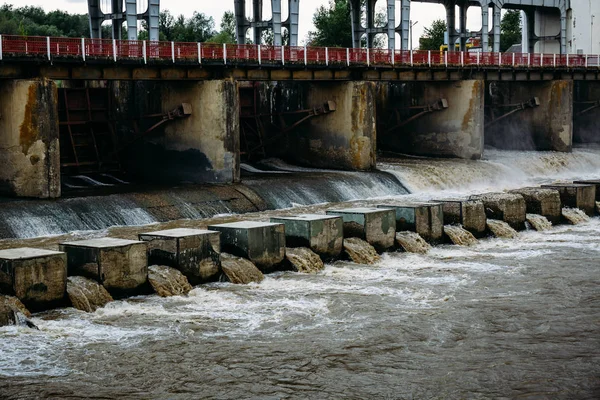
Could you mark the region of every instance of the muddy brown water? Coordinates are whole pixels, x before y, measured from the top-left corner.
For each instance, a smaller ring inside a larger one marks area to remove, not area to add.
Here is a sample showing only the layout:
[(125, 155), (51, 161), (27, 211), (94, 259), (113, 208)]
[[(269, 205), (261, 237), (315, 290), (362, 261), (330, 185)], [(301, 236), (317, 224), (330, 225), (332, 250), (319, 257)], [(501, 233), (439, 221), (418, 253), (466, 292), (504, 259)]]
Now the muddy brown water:
[[(600, 218), (577, 225), (561, 225), (544, 232), (521, 231), (518, 239), (484, 239), (469, 247), (446, 245), (433, 247), (427, 254), (387, 253), (372, 266), (342, 261), (330, 263), (318, 274), (283, 272), (266, 275), (262, 282), (243, 285), (216, 283), (195, 287), (188, 295), (165, 298), (154, 295), (118, 300), (90, 314), (66, 308), (33, 315), (38, 331), (15, 326), (0, 328), (0, 398), (15, 399), (43, 398), (210, 399), (480, 399), (503, 398), (536, 399), (600, 399)], [(26, 240), (0, 241), (0, 247), (31, 245), (52, 248), (67, 238), (108, 235), (134, 239), (138, 232), (176, 227), (200, 227), (241, 218), (237, 216), (222, 216), (204, 220), (183, 220), (141, 227), (116, 227), (108, 230)], [(340, 207), (340, 203), (243, 215), (246, 219), (267, 220), (272, 215), (317, 212)], [(429, 190), (430, 196), (441, 197), (438, 184)], [(599, 170), (593, 163), (590, 172), (597, 175)], [(572, 178), (588, 177), (578, 172)]]

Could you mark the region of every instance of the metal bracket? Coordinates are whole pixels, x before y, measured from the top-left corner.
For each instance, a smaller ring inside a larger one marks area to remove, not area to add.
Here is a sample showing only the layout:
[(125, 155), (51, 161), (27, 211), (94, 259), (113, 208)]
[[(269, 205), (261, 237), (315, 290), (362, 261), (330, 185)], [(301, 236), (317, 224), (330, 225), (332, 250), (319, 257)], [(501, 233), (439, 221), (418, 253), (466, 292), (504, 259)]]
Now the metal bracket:
[(486, 128), (502, 120), (515, 113), (531, 108), (535, 108), (539, 106), (540, 102), (538, 97), (532, 97), (529, 101), (521, 103), (512, 104), (504, 105), (497, 105), (492, 107), (498, 108), (502, 107), (503, 108), (511, 108), (513, 109), (505, 113), (496, 118), (492, 111), (492, 120), (485, 124), (485, 128)]
[(392, 127), (388, 128), (383, 134), (387, 134), (402, 127), (419, 118), (427, 114), (434, 112), (441, 111), (445, 110), (449, 108), (448, 102), (445, 98), (441, 98), (434, 103), (428, 105), (420, 106), (412, 106), (407, 109), (414, 110), (418, 110), (419, 112), (404, 120), (401, 120), (400, 111), (402, 109), (394, 109), (393, 112), (396, 116), (397, 124)]

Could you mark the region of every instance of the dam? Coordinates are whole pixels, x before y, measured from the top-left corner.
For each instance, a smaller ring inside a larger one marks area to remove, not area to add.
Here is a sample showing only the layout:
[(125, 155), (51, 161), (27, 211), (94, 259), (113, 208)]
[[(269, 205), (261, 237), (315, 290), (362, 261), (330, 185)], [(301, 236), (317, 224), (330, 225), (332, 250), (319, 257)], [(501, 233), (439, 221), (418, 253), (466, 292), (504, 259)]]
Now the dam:
[[(251, 399), (321, 399), (522, 398), (595, 399), (600, 397), (600, 246), (600, 133), (598, 129), (600, 58), (586, 26), (593, 26), (595, 6), (582, 0), (426, 0), (445, 5), (448, 51), (409, 49), (413, 24), (410, 1), (347, 0), (350, 48), (300, 45), (298, 30), (299, 0), (271, 1), (271, 17), (262, 14), (262, 0), (232, 2), (235, 43), (166, 41), (159, 0), (149, 0), (143, 11), (136, 0), (112, 1), (88, 0), (89, 38), (0, 34), (0, 398)], [(522, 14), (522, 53), (500, 52), (503, 7)], [(481, 7), (482, 30), (466, 31), (468, 7)], [(385, 3), (387, 20), (376, 22), (375, 10)], [(373, 47), (377, 35), (387, 35), (387, 49)], [(469, 47), (476, 37), (481, 48)]]

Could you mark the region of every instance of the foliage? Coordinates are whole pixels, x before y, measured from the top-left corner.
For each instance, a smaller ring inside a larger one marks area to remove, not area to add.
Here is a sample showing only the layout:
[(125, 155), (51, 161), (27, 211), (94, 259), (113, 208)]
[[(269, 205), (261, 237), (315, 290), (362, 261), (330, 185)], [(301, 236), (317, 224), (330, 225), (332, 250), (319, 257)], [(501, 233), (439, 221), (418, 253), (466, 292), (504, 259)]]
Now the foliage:
[(508, 10), (504, 15), (501, 21), (501, 26), (500, 49), (502, 53), (509, 49), (512, 45), (521, 43), (522, 28), (521, 25), (521, 14), (519, 10)]
[(419, 39), (419, 50), (439, 50), (444, 43), (444, 39), (447, 28), (447, 23), (443, 20), (440, 19), (433, 21), (430, 27), (424, 29), (424, 33)]
[(211, 37), (208, 41), (214, 43), (236, 43), (236, 24), (235, 17), (234, 13), (230, 11), (226, 11), (223, 15), (220, 25), (220, 32)]
[[(316, 30), (308, 33), (307, 44), (311, 46), (334, 47), (353, 47), (352, 38), (352, 32), (350, 6), (349, 0), (330, 0), (327, 6), (323, 5), (317, 9), (313, 17), (313, 23)], [(385, 14), (378, 12), (375, 16), (375, 26), (384, 26), (386, 22)], [(374, 40), (373, 47), (380, 48), (384, 47), (387, 41), (380, 36), (376, 36)], [(360, 41), (362, 46), (366, 46), (366, 41), (364, 38)], [(362, 0), (362, 6), (364, 7), (365, 0)]]
[(11, 4), (0, 5), (0, 34), (7, 34), (36, 36), (59, 36), (76, 37), (89, 36), (89, 24), (87, 14), (70, 14), (66, 12), (57, 10), (46, 13), (41, 7), (29, 6), (15, 8)]

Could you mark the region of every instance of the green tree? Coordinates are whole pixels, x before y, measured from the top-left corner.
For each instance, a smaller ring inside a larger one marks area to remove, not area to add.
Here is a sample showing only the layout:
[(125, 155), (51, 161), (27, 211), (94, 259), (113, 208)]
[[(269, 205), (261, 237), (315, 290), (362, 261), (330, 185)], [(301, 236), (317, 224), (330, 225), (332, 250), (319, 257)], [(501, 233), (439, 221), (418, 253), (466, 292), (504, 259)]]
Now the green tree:
[[(308, 33), (307, 43), (312, 46), (341, 47), (353, 47), (352, 38), (351, 16), (349, 0), (330, 0), (329, 5), (319, 7), (313, 16), (313, 23), (316, 29)], [(375, 26), (383, 26), (386, 22), (385, 14), (380, 12), (376, 12), (375, 19)], [(385, 45), (385, 39), (378, 35), (374, 40), (373, 47), (380, 48)], [(366, 41), (364, 38), (360, 41), (362, 46), (366, 46)], [(361, 3), (364, 8), (365, 4), (364, 0)]]
[(521, 19), (521, 14), (519, 10), (508, 10), (502, 18), (501, 23), (500, 52), (506, 52), (512, 45), (521, 43), (522, 34)]
[(315, 31), (309, 32), (307, 41), (309, 45), (314, 46), (343, 47), (352, 47), (352, 36), (350, 6), (348, 0), (331, 0), (327, 6), (322, 5), (318, 8), (313, 16), (313, 23), (315, 27)]
[(430, 27), (424, 29), (424, 33), (419, 39), (419, 50), (439, 50), (444, 43), (444, 39), (447, 28), (446, 21), (439, 19), (432, 22)]
[(209, 42), (216, 43), (236, 43), (236, 23), (234, 13), (230, 11), (226, 11), (223, 15), (220, 25), (220, 31), (215, 35), (208, 40)]

